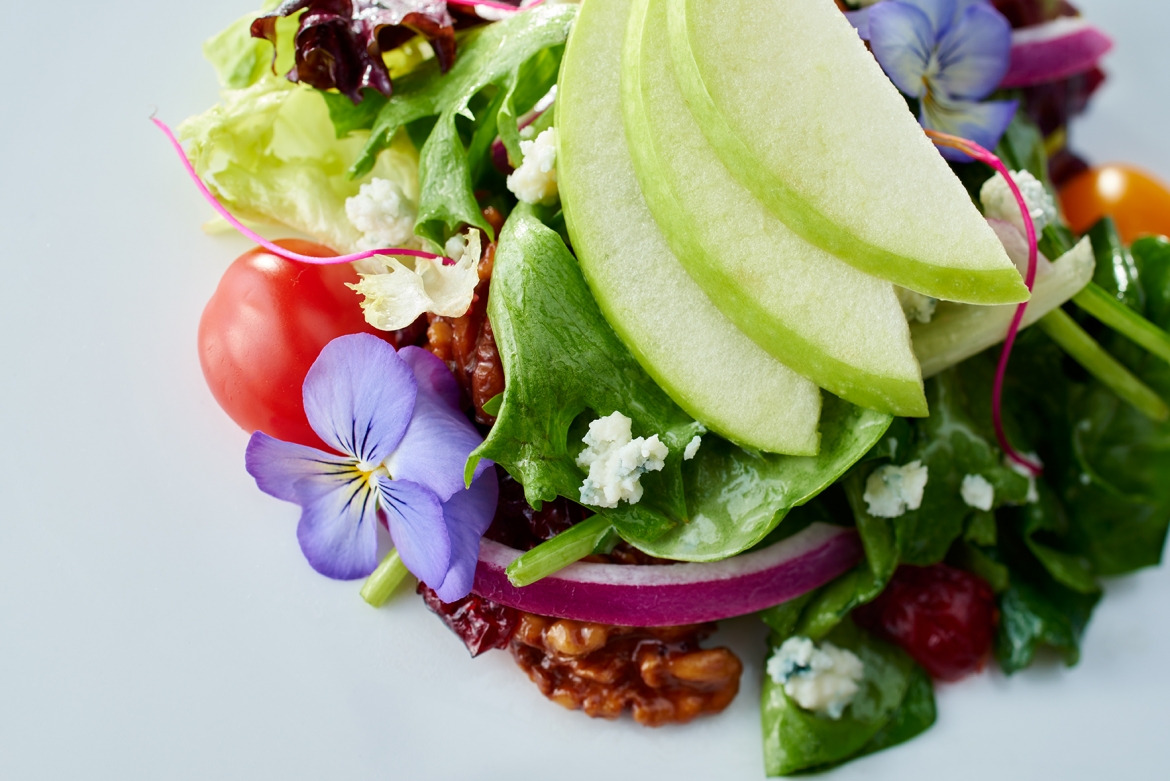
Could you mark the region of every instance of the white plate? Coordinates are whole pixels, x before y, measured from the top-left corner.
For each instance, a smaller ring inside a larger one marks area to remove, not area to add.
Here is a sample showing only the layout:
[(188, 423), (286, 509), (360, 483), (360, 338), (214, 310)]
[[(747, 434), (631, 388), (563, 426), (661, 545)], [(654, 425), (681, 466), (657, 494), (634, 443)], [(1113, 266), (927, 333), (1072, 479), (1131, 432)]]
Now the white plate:
[[(682, 728), (642, 729), (630, 721), (598, 722), (546, 702), (503, 652), (471, 661), (456, 639), (411, 596), (375, 612), (359, 599), (356, 586), (317, 577), (302, 560), (293, 534), (297, 510), (259, 493), (242, 467), (245, 436), (220, 412), (202, 382), (194, 345), (198, 315), (221, 273), (246, 242), (201, 234), (198, 224), (211, 215), (146, 117), (154, 106), (170, 122), (202, 110), (217, 97), (212, 72), (199, 58), (200, 41), (252, 6), (246, 0), (164, 3), (112, 1), (102, 5), (9, 3), (5, 10), (5, 97), (0, 115), (0, 203), (5, 275), (0, 292), (0, 777), (7, 779), (435, 779), (762, 778), (757, 699), (761, 633), (752, 622), (736, 622), (726, 633), (748, 666), (741, 695), (726, 713)], [(1082, 664), (1071, 671), (1049, 663), (1008, 680), (997, 672), (939, 689), (940, 722), (923, 738), (840, 769), (833, 778), (1164, 778), (1170, 776), (1165, 730), (1170, 720), (1170, 569), (1113, 582), (1088, 631)], [(1114, 77), (1073, 137), (1094, 158), (1138, 160), (1170, 179), (1168, 5), (1158, 2), (1084, 2), (1092, 17), (1119, 40), (1107, 66)]]

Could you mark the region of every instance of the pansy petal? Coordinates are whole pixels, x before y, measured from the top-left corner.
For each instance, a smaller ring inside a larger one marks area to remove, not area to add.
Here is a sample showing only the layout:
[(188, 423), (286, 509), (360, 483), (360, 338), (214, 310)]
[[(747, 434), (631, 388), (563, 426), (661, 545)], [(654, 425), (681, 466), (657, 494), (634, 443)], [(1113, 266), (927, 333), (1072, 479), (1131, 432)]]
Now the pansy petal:
[(913, 97), (921, 97), (925, 92), (925, 78), (934, 46), (934, 40), (930, 18), (915, 6), (895, 0), (888, 0), (870, 8), (869, 21), (870, 43), (873, 54), (887, 75), (902, 92)]
[(392, 539), (404, 564), (418, 578), (433, 588), (446, 578), (451, 557), (451, 542), (444, 517), (442, 504), (436, 495), (424, 486), (406, 480), (393, 480), (381, 475), (377, 479), (380, 502), (387, 515)]
[(390, 344), (371, 334), (353, 334), (335, 339), (325, 346), (306, 376), (303, 391), (305, 412), (313, 429), (331, 447), (368, 464), (379, 464), (399, 443), (410, 422), (418, 386), (413, 372), (398, 356)]
[(845, 17), (855, 29), (862, 40), (870, 41), (869, 15), (871, 8), (866, 7), (855, 11), (848, 11), (844, 12)]
[(976, 4), (966, 9), (959, 24), (955, 25), (941, 40), (938, 47), (939, 71), (934, 80), (935, 87), (951, 98), (979, 100), (990, 94), (1001, 82), (1010, 64), (1011, 30), (1009, 22), (999, 11), (988, 5)]
[(435, 590), (441, 600), (449, 603), (466, 596), (471, 590), (477, 565), (481, 538), (491, 524), (498, 502), (498, 482), (494, 467), (486, 471), (472, 483), (471, 487), (456, 493), (443, 506), (444, 517), (451, 542), (451, 560), (446, 578)]
[(364, 476), (352, 471), (327, 478), (316, 476), (297, 482), (297, 491), (304, 509), (297, 529), (297, 537), (305, 557), (316, 571), (330, 578), (349, 580), (368, 576), (378, 565), (377, 517), (377, 496)]
[(957, 0), (891, 0), (880, 5), (898, 4), (911, 6), (920, 11), (925, 15), (930, 26), (930, 40), (935, 43), (952, 25), (955, 20), (957, 7)]
[[(443, 397), (420, 389), (415, 404), (415, 410), (408, 429), (399, 446), (384, 463), (392, 478), (419, 483), (432, 491), (444, 502), (465, 488), (464, 471), (467, 459), (471, 452), (482, 443), (482, 437), (462, 412), (451, 407)], [(478, 477), (490, 462), (484, 461), (477, 467), (474, 477)]]
[(429, 392), (437, 395), (454, 409), (458, 409), (460, 402), (460, 389), (454, 376), (445, 363), (431, 352), (415, 346), (407, 346), (399, 350), (398, 355), (412, 370), (416, 378), (420, 392)]
[[(922, 102), (920, 120), (924, 127), (974, 141), (986, 149), (994, 150), (1003, 134), (1015, 115), (1018, 105), (1016, 100), (979, 102), (954, 100), (941, 102), (933, 97)], [(945, 159), (955, 162), (970, 162), (970, 157), (951, 148), (940, 147), (940, 151)]]
[(351, 472), (354, 463), (352, 459), (327, 453), (318, 449), (279, 440), (260, 432), (255, 432), (249, 441), (245, 456), (246, 469), (262, 491), (284, 501), (295, 502), (300, 501), (294, 485), (303, 479)]

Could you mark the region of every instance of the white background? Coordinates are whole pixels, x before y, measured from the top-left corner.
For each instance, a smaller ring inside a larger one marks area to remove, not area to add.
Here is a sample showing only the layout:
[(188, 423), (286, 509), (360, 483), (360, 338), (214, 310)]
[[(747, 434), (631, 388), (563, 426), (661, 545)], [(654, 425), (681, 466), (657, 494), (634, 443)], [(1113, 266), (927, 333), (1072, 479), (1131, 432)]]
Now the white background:
[[(732, 622), (723, 634), (747, 663), (741, 695), (725, 714), (680, 728), (646, 730), (629, 721), (594, 721), (545, 701), (504, 652), (470, 660), (459, 642), (409, 594), (374, 612), (357, 597), (358, 584), (333, 583), (311, 572), (293, 537), (298, 509), (260, 494), (242, 467), (246, 436), (221, 413), (203, 383), (194, 346), (198, 316), (224, 268), (248, 245), (238, 238), (208, 237), (199, 228), (210, 212), (147, 117), (153, 108), (174, 123), (216, 101), (215, 76), (200, 58), (199, 42), (251, 8), (249, 0), (8, 3), (3, 12), (5, 96), (0, 103), (0, 223), (4, 277), (0, 283), (0, 779), (431, 779), (762, 778), (757, 698), (762, 635), (753, 621)], [(1113, 582), (1090, 627), (1081, 665), (1069, 671), (1049, 662), (1009, 680), (996, 672), (938, 690), (940, 721), (925, 737), (843, 768), (832, 778), (1170, 778), (1170, 665), (1170, 570), (1158, 570)], [(1072, 138), (1094, 160), (1138, 160), (1169, 181), (1170, 5), (1162, 0), (1084, 0), (1081, 4), (1119, 43), (1106, 64), (1112, 78)]]

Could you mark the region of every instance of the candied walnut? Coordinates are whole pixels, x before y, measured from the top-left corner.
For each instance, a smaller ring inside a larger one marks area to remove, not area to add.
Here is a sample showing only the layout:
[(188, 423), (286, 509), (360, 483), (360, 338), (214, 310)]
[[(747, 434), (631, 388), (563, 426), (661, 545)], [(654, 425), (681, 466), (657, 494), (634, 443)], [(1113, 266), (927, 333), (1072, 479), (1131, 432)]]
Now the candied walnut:
[(569, 709), (582, 709), (588, 716), (615, 719), (628, 708), (636, 721), (647, 726), (688, 722), (700, 714), (722, 712), (737, 694), (743, 664), (727, 648), (701, 649), (699, 643), (714, 631), (714, 624), (656, 628), (629, 628), (542, 617), (522, 612), (510, 644), (512, 655), (547, 698)]
[(494, 206), (488, 206), (481, 211), (485, 219), (492, 228), (494, 234), (498, 237), (507, 218)]
[(491, 273), (494, 263), (496, 243), (489, 243), (483, 253), (477, 269), (480, 281), (476, 288), (474, 299), (468, 311), (461, 317), (453, 318), (427, 314), (427, 348), (447, 364), (461, 387), (465, 401), (470, 403), (474, 409), (476, 422), (487, 425), (494, 423), (495, 417), (484, 412), (483, 405), (504, 389), (504, 376), (502, 364), (487, 315), (487, 303), (489, 294)]
[(452, 603), (443, 603), (432, 589), (420, 582), (417, 589), (429, 609), (441, 618), (446, 625), (462, 640), (473, 658), (490, 649), (507, 647), (521, 615), (518, 611), (473, 594)]

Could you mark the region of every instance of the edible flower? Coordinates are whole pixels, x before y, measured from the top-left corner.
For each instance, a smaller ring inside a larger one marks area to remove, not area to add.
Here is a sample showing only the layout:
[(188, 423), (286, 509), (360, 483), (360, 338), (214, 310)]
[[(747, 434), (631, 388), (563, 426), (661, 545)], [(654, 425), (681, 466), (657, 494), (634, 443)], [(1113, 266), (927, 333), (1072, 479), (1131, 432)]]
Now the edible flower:
[[(1007, 19), (986, 0), (886, 0), (847, 15), (863, 39), (869, 40), (875, 58), (898, 89), (920, 102), (919, 122), (927, 129), (967, 138), (985, 148), (994, 149), (1016, 112), (1018, 101), (982, 101), (1000, 84), (1010, 65), (1011, 27)], [(952, 148), (942, 148), (943, 157), (956, 162), (968, 162), (971, 158)]]
[(467, 457), (482, 439), (458, 408), (459, 390), (446, 364), (425, 350), (408, 346), (399, 351), (373, 335), (357, 334), (336, 338), (324, 348), (306, 376), (303, 388), (304, 407), (311, 427), (338, 454), (275, 439), (259, 431), (253, 434), (246, 451), (246, 467), (262, 491), (303, 508), (296, 534), (303, 552), (313, 569), (336, 580), (367, 577), (379, 563), (379, 527), (384, 524), (405, 567), (449, 603), (470, 593), (481, 539), (494, 516), (499, 488), (491, 462), (481, 461), (468, 488), (462, 480)]
[(391, 331), (407, 327), (423, 314), (428, 313), (449, 317), (459, 317), (466, 314), (473, 301), (476, 288), (480, 281), (478, 269), (481, 253), (480, 231), (471, 228), (465, 238), (456, 236), (449, 241), (446, 250), (460, 257), (452, 266), (441, 259), (415, 258), (411, 269), (390, 254), (369, 259), (359, 271), (368, 270), (371, 264), (377, 264), (379, 273), (360, 273), (361, 281), (348, 287), (364, 296), (361, 306), (367, 322), (375, 328)]

